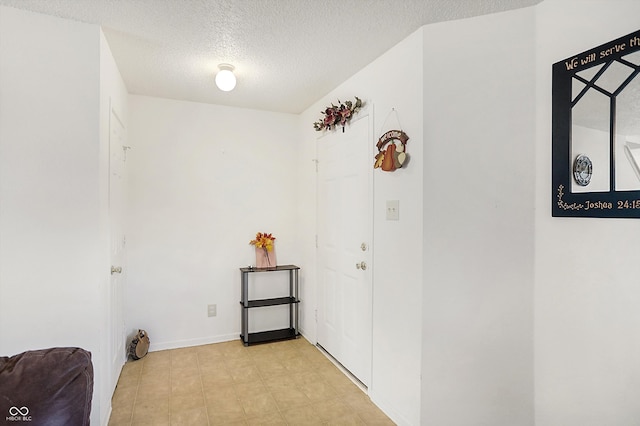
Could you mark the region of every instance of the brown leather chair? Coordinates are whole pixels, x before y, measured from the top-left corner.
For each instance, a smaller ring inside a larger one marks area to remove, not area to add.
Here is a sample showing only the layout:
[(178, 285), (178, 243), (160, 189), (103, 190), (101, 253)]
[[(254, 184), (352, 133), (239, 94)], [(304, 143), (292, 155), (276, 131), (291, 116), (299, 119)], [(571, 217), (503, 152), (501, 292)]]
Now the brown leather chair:
[(40, 350), (27, 351), (11, 357), (0, 357), (0, 423), (5, 420), (7, 424), (28, 424), (32, 426), (46, 425), (51, 426), (89, 426), (94, 380), (91, 353), (81, 348), (52, 348)]

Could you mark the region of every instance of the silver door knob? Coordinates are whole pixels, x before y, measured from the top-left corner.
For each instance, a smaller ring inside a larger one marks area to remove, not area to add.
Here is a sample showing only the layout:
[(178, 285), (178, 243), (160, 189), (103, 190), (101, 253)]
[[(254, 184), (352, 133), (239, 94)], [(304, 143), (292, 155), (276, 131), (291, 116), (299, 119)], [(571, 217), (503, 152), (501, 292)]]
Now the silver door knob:
[(356, 263), (356, 267), (357, 269), (366, 270), (367, 268), (366, 262), (363, 261), (359, 263)]
[(122, 273), (122, 267), (117, 266), (119, 267), (112, 266), (111, 269), (111, 274), (118, 273)]

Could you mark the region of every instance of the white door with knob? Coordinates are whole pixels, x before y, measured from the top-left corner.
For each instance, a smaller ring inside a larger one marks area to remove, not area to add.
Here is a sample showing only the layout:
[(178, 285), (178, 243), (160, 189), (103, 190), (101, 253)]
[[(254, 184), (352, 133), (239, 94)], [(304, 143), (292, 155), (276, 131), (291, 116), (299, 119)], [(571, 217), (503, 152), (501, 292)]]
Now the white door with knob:
[(110, 387), (115, 388), (122, 366), (126, 360), (126, 339), (124, 326), (123, 289), (125, 253), (126, 240), (124, 235), (125, 187), (126, 138), (125, 127), (116, 110), (111, 107), (110, 123), (109, 152), (110, 156), (109, 167), (109, 213), (110, 231), (111, 276), (108, 309), (110, 313), (109, 347), (110, 365)]
[(318, 165), (318, 198), (317, 202), (318, 232), (317, 239), (318, 283), (317, 340), (319, 345), (329, 353), (360, 381), (365, 385), (369, 385), (371, 373), (372, 296), (371, 252), (372, 230), (372, 201), (373, 145), (369, 116), (354, 117), (343, 133), (341, 128), (326, 132), (317, 141)]

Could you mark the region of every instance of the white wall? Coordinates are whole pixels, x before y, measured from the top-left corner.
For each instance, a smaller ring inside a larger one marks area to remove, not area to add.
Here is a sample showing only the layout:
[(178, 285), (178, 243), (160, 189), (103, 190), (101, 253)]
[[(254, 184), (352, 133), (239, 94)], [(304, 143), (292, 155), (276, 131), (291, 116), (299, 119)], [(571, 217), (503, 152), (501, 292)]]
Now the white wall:
[[(299, 264), (296, 232), (297, 202), (296, 191), (296, 153), (299, 143), (296, 137), (297, 116), (292, 115), (130, 95), (130, 121), (128, 142), (133, 148), (128, 152), (129, 206), (127, 240), (128, 271), (125, 298), (126, 323), (130, 332), (141, 327), (149, 332), (152, 350), (189, 346), (238, 338), (240, 331), (240, 268), (255, 263), (255, 253), (249, 242), (257, 232), (270, 232), (276, 236), (276, 251), (279, 264)], [(207, 317), (207, 304), (217, 304), (217, 317)], [(268, 316), (263, 321), (278, 321)]]
[(533, 425), (533, 293), (535, 138), (535, 82), (535, 16), (533, 8), (514, 11), (424, 27), (424, 125), (425, 129), (424, 178), (424, 267), (422, 351), (422, 402), (421, 425)]
[[(99, 53), (100, 31), (97, 27), (0, 6), (0, 344), (0, 355), (12, 355), (26, 350), (62, 346), (77, 346), (91, 351), (96, 372), (96, 384), (101, 382), (100, 370), (103, 360), (100, 350), (100, 311), (99, 290), (109, 271), (103, 269), (105, 248), (101, 239), (100, 214), (102, 191), (100, 186), (99, 83)], [(93, 424), (101, 424), (99, 384), (95, 389), (91, 419)]]
[[(374, 195), (373, 294), (372, 379), (368, 394), (393, 420), (401, 424), (420, 424), (420, 410), (421, 296), (423, 282), (422, 253), (422, 176), (423, 172), (422, 77), (422, 29), (398, 44), (305, 111), (300, 117), (302, 129), (302, 141), (300, 145), (298, 194), (300, 206), (305, 206), (305, 211), (315, 204), (315, 157), (316, 138), (320, 135), (313, 128), (312, 123), (320, 118), (319, 112), (332, 102), (360, 97), (367, 103), (360, 114), (369, 114), (373, 119), (374, 136), (371, 142), (372, 148), (385, 131), (400, 127), (411, 137), (406, 148), (412, 159), (406, 167), (392, 173), (384, 172), (379, 169), (374, 171)], [(316, 276), (307, 273), (306, 281), (309, 292), (303, 318), (305, 332), (315, 344), (315, 325), (312, 311), (317, 304), (315, 297)], [(309, 228), (315, 229), (315, 215), (304, 218), (300, 234), (307, 233), (301, 239), (304, 243), (304, 265), (312, 265), (315, 261), (313, 234), (309, 234)], [(400, 221), (385, 221), (386, 200), (399, 200)], [(392, 111), (393, 107), (397, 112), (397, 117)]]
[(637, 424), (640, 417), (640, 338), (640, 296), (638, 236), (640, 232), (640, 221), (626, 219), (552, 218), (551, 159), (551, 67), (553, 63), (640, 29), (640, 3), (635, 0), (545, 0), (537, 9), (537, 86), (536, 182), (535, 353), (536, 425), (540, 426), (565, 425), (573, 426), (628, 425)]

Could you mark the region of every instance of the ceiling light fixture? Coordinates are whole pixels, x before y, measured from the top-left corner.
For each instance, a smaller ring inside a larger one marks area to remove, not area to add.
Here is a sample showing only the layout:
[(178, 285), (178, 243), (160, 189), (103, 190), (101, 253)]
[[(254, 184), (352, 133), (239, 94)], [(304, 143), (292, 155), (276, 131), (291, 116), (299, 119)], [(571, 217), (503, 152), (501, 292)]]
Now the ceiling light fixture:
[(221, 64), (218, 66), (220, 70), (216, 75), (215, 82), (218, 88), (223, 91), (230, 91), (234, 89), (236, 85), (236, 78), (233, 72), (234, 68), (231, 64)]

